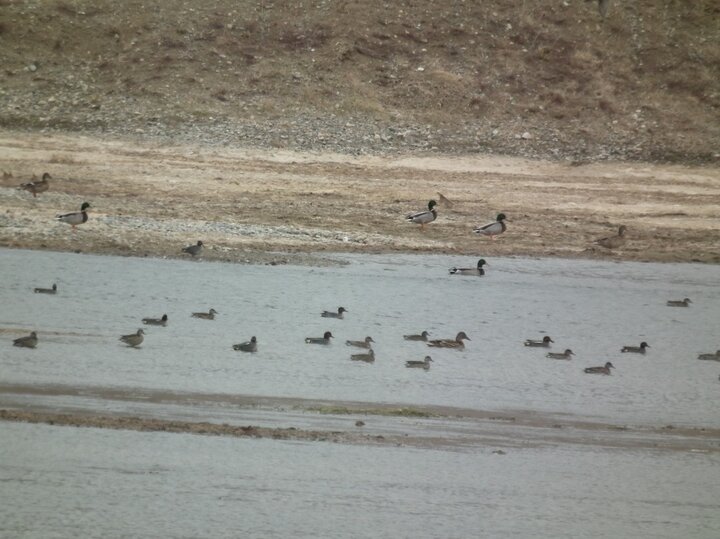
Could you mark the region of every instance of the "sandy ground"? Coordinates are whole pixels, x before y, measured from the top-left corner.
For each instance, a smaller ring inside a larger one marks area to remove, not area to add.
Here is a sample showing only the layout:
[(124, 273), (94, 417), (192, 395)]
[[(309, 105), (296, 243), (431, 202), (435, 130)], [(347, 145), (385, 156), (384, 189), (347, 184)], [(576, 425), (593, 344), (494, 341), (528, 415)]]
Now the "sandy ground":
[[(495, 156), (444, 157), (440, 156), (368, 157), (239, 149), (226, 147), (170, 146), (136, 141), (100, 140), (74, 135), (46, 135), (0, 131), (0, 169), (5, 173), (0, 184), (0, 246), (128, 255), (181, 257), (181, 247), (201, 240), (206, 244), (203, 259), (241, 262), (323, 264), (322, 252), (427, 252), (489, 257), (518, 255), (676, 262), (720, 262), (720, 169), (631, 163), (587, 164), (533, 161)], [(421, 210), (441, 192), (452, 204), (440, 204), (438, 219), (424, 230), (403, 220), (408, 213)], [(508, 230), (496, 242), (474, 235), (472, 227), (492, 220), (500, 211), (508, 215)], [(75, 231), (53, 219), (56, 214), (77, 210), (84, 200), (92, 204), (90, 220)], [(16, 186), (47, 171), (53, 176), (49, 191), (34, 197)], [(596, 239), (614, 234), (621, 223), (627, 226), (627, 243), (611, 251), (591, 244)]]

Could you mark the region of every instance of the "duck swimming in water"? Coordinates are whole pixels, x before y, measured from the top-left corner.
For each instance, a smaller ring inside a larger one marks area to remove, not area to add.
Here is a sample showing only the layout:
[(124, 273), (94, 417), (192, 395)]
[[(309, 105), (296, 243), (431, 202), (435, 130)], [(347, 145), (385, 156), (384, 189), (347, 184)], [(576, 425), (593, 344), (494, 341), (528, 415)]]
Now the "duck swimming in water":
[(485, 271), (483, 267), (486, 263), (485, 259), (481, 259), (477, 262), (477, 266), (474, 268), (458, 268), (454, 267), (449, 270), (449, 273), (453, 275), (466, 275), (481, 276), (485, 275)]

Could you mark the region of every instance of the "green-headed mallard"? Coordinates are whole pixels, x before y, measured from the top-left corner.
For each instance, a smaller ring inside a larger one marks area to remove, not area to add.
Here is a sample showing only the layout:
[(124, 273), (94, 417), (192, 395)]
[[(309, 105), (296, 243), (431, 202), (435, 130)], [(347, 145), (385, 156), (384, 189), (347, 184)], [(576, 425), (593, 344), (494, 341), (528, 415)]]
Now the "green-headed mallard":
[(646, 348), (650, 347), (647, 342), (643, 341), (638, 347), (632, 346), (626, 346), (622, 347), (621, 352), (626, 353), (635, 353), (646, 354)]
[(348, 312), (350, 312), (343, 307), (339, 307), (337, 311), (338, 312), (328, 311), (323, 311), (321, 314), (322, 317), (329, 318), (335, 318), (342, 319), (344, 318), (343, 313)]
[(524, 341), (524, 345), (530, 347), (550, 347), (550, 343), (554, 343), (550, 336), (545, 335), (542, 340), (536, 340), (528, 339)]
[(668, 300), (666, 303), (667, 306), (676, 307), (688, 307), (691, 302), (692, 304), (692, 302), (689, 298), (685, 298), (682, 300)]
[(368, 363), (373, 363), (375, 360), (374, 351), (370, 348), (367, 353), (355, 354), (351, 355), (351, 360), (356, 361), (360, 361)]
[(26, 183), (20, 185), (19, 189), (28, 191), (32, 193), (33, 197), (36, 197), (38, 193), (46, 192), (49, 188), (49, 179), (53, 179), (49, 173), (45, 172), (43, 175), (41, 180), (37, 180), (33, 179), (33, 181)]
[(464, 345), (463, 340), (471, 340), (466, 334), (465, 332), (461, 331), (457, 334), (455, 339), (444, 339), (432, 340), (426, 343), (429, 347), (434, 347), (464, 349)]
[(483, 267), (486, 263), (485, 259), (480, 259), (477, 264), (477, 268), (458, 268), (454, 267), (449, 270), (450, 275), (451, 274), (466, 275), (481, 276), (485, 275), (485, 271)]
[(38, 338), (36, 332), (32, 331), (30, 335), (18, 338), (13, 340), (13, 346), (31, 348), (35, 349), (38, 343)]
[(157, 326), (167, 326), (168, 318), (167, 314), (163, 314), (161, 318), (143, 318), (142, 321), (143, 324)]
[(703, 360), (711, 360), (720, 361), (720, 350), (717, 350), (715, 354), (709, 353), (698, 354), (698, 359)]
[(124, 335), (119, 338), (119, 340), (131, 347), (137, 347), (144, 342), (144, 330), (139, 328), (135, 334)]
[(626, 225), (620, 225), (618, 229), (618, 234), (614, 236), (607, 237), (596, 240), (592, 243), (608, 249), (612, 249), (617, 248), (623, 245), (626, 240), (625, 233), (627, 229)]
[(57, 292), (57, 285), (53, 284), (51, 288), (34, 288), (34, 293), (47, 294), (56, 294)]
[(76, 226), (87, 222), (88, 218), (87, 209), (90, 208), (90, 204), (88, 202), (84, 202), (81, 207), (79, 212), (75, 212), (59, 215), (56, 216), (56, 219), (63, 223), (70, 224), (74, 231)]
[(203, 319), (214, 320), (215, 314), (219, 314), (217, 311), (212, 308), (207, 312), (195, 312), (191, 314), (191, 318), (192, 317)]
[(242, 343), (233, 345), (233, 350), (247, 352), (253, 352), (251, 353), (257, 352), (257, 340), (255, 336), (252, 336), (250, 340)]
[(403, 339), (409, 341), (421, 341), (426, 342), (428, 341), (428, 337), (430, 333), (426, 331), (424, 331), (420, 334), (415, 334), (403, 335)]
[(305, 338), (305, 342), (311, 344), (319, 344), (326, 345), (330, 344), (330, 339), (334, 337), (330, 331), (326, 331), (322, 338), (316, 337), (309, 337)]
[(428, 203), (428, 210), (412, 214), (407, 215), (406, 220), (413, 223), (420, 224), (422, 229), (424, 229), (425, 224), (432, 222), (437, 218), (437, 211), (434, 206), (437, 206), (437, 202), (434, 200), (430, 200)]
[(405, 362), (405, 366), (408, 368), (421, 368), (427, 371), (430, 369), (430, 363), (434, 360), (429, 356), (425, 356), (424, 361), (410, 360)]
[(367, 349), (371, 349), (371, 343), (376, 342), (370, 336), (366, 336), (364, 340), (360, 341), (347, 340), (346, 343), (347, 346), (353, 346)]
[(505, 221), (506, 217), (504, 213), (499, 213), (497, 216), (495, 221), (479, 226), (474, 227), (473, 232), (479, 235), (492, 237), (490, 238), (494, 241), (498, 235), (506, 231), (506, 226)]
[(183, 248), (182, 252), (190, 254), (193, 257), (200, 255), (203, 249), (203, 241), (199, 241), (194, 245), (190, 245)]
[(584, 369), (584, 373), (595, 374), (611, 375), (610, 369), (615, 367), (611, 362), (606, 362), (604, 366), (589, 367)]
[(551, 352), (546, 354), (546, 357), (553, 359), (564, 360), (570, 360), (571, 358), (574, 354), (571, 349), (567, 349), (562, 353), (555, 353)]

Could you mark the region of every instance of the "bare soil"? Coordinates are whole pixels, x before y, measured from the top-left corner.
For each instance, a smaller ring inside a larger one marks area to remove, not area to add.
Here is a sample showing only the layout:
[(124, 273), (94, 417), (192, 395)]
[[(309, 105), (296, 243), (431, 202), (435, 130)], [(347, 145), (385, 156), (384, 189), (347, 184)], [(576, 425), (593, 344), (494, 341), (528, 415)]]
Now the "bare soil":
[[(127, 139), (101, 140), (72, 134), (50, 135), (1, 131), (0, 136), (0, 169), (6, 173), (0, 183), (0, 246), (140, 256), (182, 257), (181, 248), (200, 240), (206, 244), (202, 259), (238, 262), (323, 264), (322, 252), (411, 252), (479, 256), (546, 256), (668, 262), (720, 262), (720, 171), (715, 167), (616, 162), (573, 164), (497, 156), (360, 156), (279, 150), (253, 150), (201, 145), (172, 145)], [(404, 220), (407, 214), (424, 209), (430, 199), (440, 200), (439, 192), (452, 204), (440, 204), (437, 220), (423, 229)], [(495, 241), (474, 235), (472, 227), (493, 220), (500, 211), (508, 216), (508, 230)], [(55, 214), (78, 210), (83, 200), (92, 203), (89, 221), (74, 230), (54, 219)], [(35, 197), (17, 186), (47, 171), (52, 175), (49, 190)], [(592, 244), (595, 239), (615, 234), (619, 225), (627, 225), (627, 242), (620, 248), (609, 250)]]

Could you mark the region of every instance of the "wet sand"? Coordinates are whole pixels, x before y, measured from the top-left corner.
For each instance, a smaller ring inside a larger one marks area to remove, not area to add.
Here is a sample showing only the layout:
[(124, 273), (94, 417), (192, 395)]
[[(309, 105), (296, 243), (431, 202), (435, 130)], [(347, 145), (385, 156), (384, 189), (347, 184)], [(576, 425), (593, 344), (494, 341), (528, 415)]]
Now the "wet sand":
[[(38, 423), (53, 425), (149, 432), (189, 433), (198, 435), (267, 438), (289, 440), (455, 449), (472, 447), (487, 448), (539, 447), (558, 445), (588, 445), (613, 448), (720, 453), (720, 429), (661, 426), (625, 425), (591, 421), (573, 416), (526, 411), (487, 411), (438, 406), (420, 406), (241, 395), (182, 393), (157, 390), (127, 390), (116, 388), (0, 385), (0, 421)], [(300, 427), (272, 426), (278, 423), (294, 423), (304, 425)], [(243, 424), (250, 417), (266, 425)], [(138, 413), (137, 404), (147, 409), (147, 413)], [(223, 422), (206, 418), (223, 416)], [(97, 407), (107, 411), (103, 413), (93, 411)], [(110, 414), (108, 407), (116, 407)]]
[[(139, 256), (182, 257), (181, 248), (202, 239), (205, 244), (203, 259), (262, 264), (328, 264), (322, 252), (419, 252), (493, 256), (532, 256), (678, 262), (720, 262), (720, 172), (717, 168), (633, 163), (580, 163), (535, 161), (497, 156), (442, 157), (437, 155), (386, 157), (248, 150), (224, 147), (174, 146), (119, 140), (100, 140), (71, 135), (42, 135), (2, 131), (0, 135), (0, 169), (7, 173), (0, 184), (0, 246)], [(423, 229), (404, 221), (407, 214), (424, 209), (430, 199), (440, 200), (441, 193), (450, 203), (440, 203), (438, 219)], [(472, 227), (492, 221), (500, 211), (508, 216), (508, 231), (495, 241), (472, 234)], [(53, 221), (56, 214), (77, 210), (84, 200), (92, 204), (90, 220), (73, 233), (69, 226)], [(49, 190), (36, 198), (16, 186), (48, 171), (53, 175)], [(616, 250), (593, 245), (593, 240), (613, 235), (622, 224), (627, 225), (627, 242)]]

